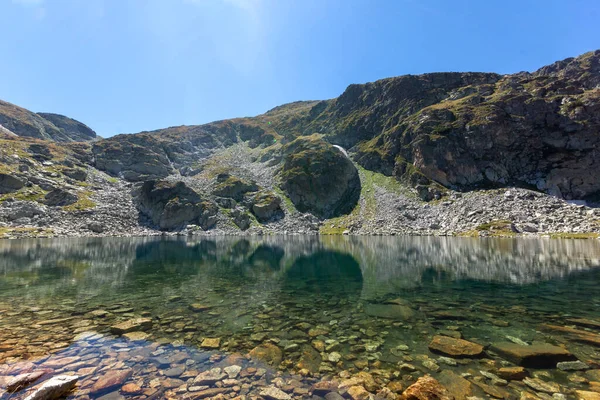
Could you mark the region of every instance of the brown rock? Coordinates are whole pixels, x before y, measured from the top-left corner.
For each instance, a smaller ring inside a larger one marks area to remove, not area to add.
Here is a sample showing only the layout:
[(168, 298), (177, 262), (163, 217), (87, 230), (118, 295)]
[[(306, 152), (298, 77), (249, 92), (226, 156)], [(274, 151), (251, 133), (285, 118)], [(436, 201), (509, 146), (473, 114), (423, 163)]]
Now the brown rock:
[(600, 400), (600, 393), (596, 392), (579, 390), (576, 390), (575, 393), (577, 400)]
[(133, 395), (142, 393), (142, 391), (141, 387), (136, 384), (132, 383), (128, 383), (130, 384), (126, 384), (121, 387), (121, 393), (128, 395)]
[(145, 331), (151, 329), (152, 325), (152, 320), (147, 318), (138, 318), (126, 321), (110, 327), (111, 333), (119, 335), (130, 332), (137, 331)]
[(572, 319), (568, 319), (567, 322), (578, 325), (587, 327), (592, 328), (600, 329), (600, 321), (583, 318), (574, 318)]
[(434, 336), (428, 348), (433, 352), (455, 357), (475, 357), (480, 356), (483, 352), (483, 346), (462, 339), (458, 339), (446, 336)]
[(449, 370), (443, 370), (439, 375), (439, 381), (448, 391), (455, 399), (465, 399), (468, 397), (473, 396), (472, 389), (472, 384), (467, 380), (453, 372)]
[(501, 389), (495, 386), (485, 384), (481, 382), (475, 381), (472, 383), (474, 384), (480, 388), (487, 394), (495, 398), (502, 399), (509, 399), (510, 397), (510, 393), (503, 389)]
[(269, 343), (265, 343), (258, 346), (251, 350), (249, 354), (252, 358), (266, 363), (273, 366), (277, 366), (281, 363), (282, 359), (282, 353), (281, 349), (277, 346), (273, 344)]
[(453, 400), (452, 396), (445, 387), (432, 377), (427, 375), (427, 376), (419, 378), (417, 381), (406, 389), (403, 394), (405, 400)]
[(216, 396), (226, 393), (231, 389), (227, 388), (211, 388), (192, 393), (190, 393), (183, 397), (186, 400), (196, 400), (215, 397)]
[(132, 374), (132, 370), (129, 369), (122, 370), (110, 371), (105, 374), (98, 379), (94, 384), (90, 390), (90, 393), (95, 394), (106, 392), (121, 386)]
[(493, 344), (491, 349), (502, 357), (516, 364), (526, 367), (535, 367), (540, 368), (555, 367), (558, 362), (574, 360), (577, 359), (566, 349), (548, 344), (536, 344), (528, 346), (507, 342)]
[(327, 381), (322, 381), (318, 382), (311, 386), (310, 391), (314, 394), (322, 397), (326, 395), (327, 393), (337, 391), (339, 386), (339, 382), (335, 381), (329, 381), (325, 380)]
[(194, 303), (195, 304), (190, 304), (189, 309), (195, 312), (200, 312), (208, 310), (212, 307), (208, 306), (202, 304)]
[(318, 372), (322, 359), (318, 351), (317, 351), (311, 346), (306, 344), (302, 346), (301, 351), (301, 356), (299, 361), (297, 365), (298, 369), (306, 369), (312, 373)]
[(506, 367), (498, 369), (497, 375), (501, 378), (507, 380), (521, 380), (528, 376), (528, 372), (522, 367)]
[(150, 335), (148, 333), (144, 332), (134, 331), (135, 332), (130, 332), (123, 334), (123, 337), (131, 341), (137, 342), (146, 340)]
[(347, 393), (349, 397), (353, 400), (368, 400), (370, 396), (369, 392), (363, 387), (361, 386), (353, 386), (349, 388)]
[(43, 366), (46, 367), (54, 369), (59, 369), (68, 365), (76, 362), (79, 361), (79, 357), (62, 357), (64, 358), (60, 358), (50, 359), (48, 360), (43, 363)]
[(591, 332), (565, 327), (547, 324), (542, 324), (541, 327), (544, 330), (554, 332), (558, 332), (564, 334), (572, 340), (579, 342), (586, 343), (595, 346), (600, 347), (600, 335)]
[(203, 348), (215, 349), (219, 349), (220, 347), (220, 338), (204, 338), (200, 346)]
[(387, 387), (391, 392), (396, 393), (401, 393), (404, 388), (402, 382), (398, 381), (391, 381), (391, 382), (387, 384)]

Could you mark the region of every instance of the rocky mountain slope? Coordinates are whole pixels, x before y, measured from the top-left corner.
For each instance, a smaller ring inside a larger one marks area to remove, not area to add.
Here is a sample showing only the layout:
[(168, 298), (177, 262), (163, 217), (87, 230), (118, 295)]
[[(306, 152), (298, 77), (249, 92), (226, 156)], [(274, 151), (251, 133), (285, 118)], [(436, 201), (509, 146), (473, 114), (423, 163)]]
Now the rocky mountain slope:
[(6, 129), (0, 142), (0, 202), (0, 219), (12, 235), (15, 228), (34, 233), (67, 235), (76, 234), (146, 234), (164, 231), (229, 233), (250, 232), (286, 232), (497, 235), (536, 234), (595, 236), (600, 232), (600, 213), (579, 203), (596, 204), (600, 199), (600, 179), (594, 172), (600, 165), (600, 50), (551, 64), (534, 72), (503, 75), (488, 73), (437, 73), (401, 76), (360, 85), (350, 85), (342, 95), (332, 100), (297, 102), (277, 107), (258, 117), (226, 120), (195, 126), (183, 126), (113, 137), (105, 140), (56, 146), (53, 142), (94, 139), (93, 131), (74, 120), (51, 114), (35, 114), (7, 103), (0, 103), (0, 123)]

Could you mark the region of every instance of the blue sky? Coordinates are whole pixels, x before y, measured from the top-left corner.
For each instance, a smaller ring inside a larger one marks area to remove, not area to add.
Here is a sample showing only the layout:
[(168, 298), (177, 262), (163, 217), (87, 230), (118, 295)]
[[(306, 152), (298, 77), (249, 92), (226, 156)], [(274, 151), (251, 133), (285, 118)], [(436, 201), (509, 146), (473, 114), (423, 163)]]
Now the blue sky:
[(596, 0), (471, 0), (75, 0), (0, 0), (2, 31), (0, 37), (0, 98), (35, 111), (62, 113), (86, 123), (104, 137), (183, 124), (198, 124), (226, 118), (257, 115), (287, 101), (335, 98), (351, 83), (361, 83), (391, 76), (439, 71), (491, 71), (505, 73), (536, 69), (557, 60), (600, 48), (600, 2)]

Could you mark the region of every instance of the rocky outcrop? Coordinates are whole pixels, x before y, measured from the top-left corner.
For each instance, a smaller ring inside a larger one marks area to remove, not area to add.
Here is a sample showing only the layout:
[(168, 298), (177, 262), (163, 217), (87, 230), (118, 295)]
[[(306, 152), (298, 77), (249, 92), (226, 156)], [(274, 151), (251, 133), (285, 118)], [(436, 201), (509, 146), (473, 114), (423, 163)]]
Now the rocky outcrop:
[(132, 182), (158, 179), (166, 177), (174, 172), (170, 162), (158, 139), (148, 135), (120, 135), (111, 139), (95, 143), (92, 150), (95, 158), (95, 166), (99, 169)]
[(66, 190), (60, 188), (56, 188), (48, 193), (45, 197), (45, 204), (51, 206), (65, 206), (73, 204), (78, 201), (77, 195)]
[(71, 139), (67, 141), (88, 141), (96, 139), (96, 132), (84, 124), (71, 118), (59, 114), (49, 113), (38, 113), (39, 116), (52, 123), (56, 127), (63, 132), (63, 137)]
[(15, 135), (25, 137), (49, 140), (59, 142), (88, 141), (96, 138), (96, 133), (88, 127), (82, 123), (67, 117), (57, 114), (41, 113), (37, 114), (16, 105), (0, 100), (0, 126)]
[(14, 192), (24, 187), (26, 183), (26, 180), (10, 174), (0, 173), (0, 194), (4, 194)]
[(212, 194), (220, 197), (233, 199), (237, 201), (242, 201), (246, 193), (258, 191), (259, 187), (254, 182), (250, 182), (228, 174), (220, 174), (217, 178), (218, 183)]
[(181, 182), (153, 181), (146, 182), (134, 191), (134, 195), (138, 209), (143, 214), (150, 218), (153, 224), (157, 226), (162, 230), (169, 230), (179, 228), (191, 223), (200, 225), (204, 230), (209, 229), (215, 224), (218, 207), (214, 203), (202, 199), (200, 195)]
[(263, 223), (267, 222), (273, 218), (278, 215), (283, 216), (283, 213), (281, 209), (281, 199), (270, 192), (262, 191), (252, 198), (251, 202), (252, 202), (251, 210), (259, 222)]
[(360, 195), (360, 180), (357, 169), (349, 159), (341, 151), (315, 135), (311, 136), (298, 138), (285, 146), (283, 166), (279, 175), (282, 187), (298, 210), (310, 212), (325, 218), (339, 215), (350, 212), (356, 204)]

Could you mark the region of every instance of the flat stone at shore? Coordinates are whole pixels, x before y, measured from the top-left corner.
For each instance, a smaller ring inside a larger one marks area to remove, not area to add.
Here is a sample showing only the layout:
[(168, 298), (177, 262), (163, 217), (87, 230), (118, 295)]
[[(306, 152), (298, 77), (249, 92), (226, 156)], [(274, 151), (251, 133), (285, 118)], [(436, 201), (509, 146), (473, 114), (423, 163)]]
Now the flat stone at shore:
[(475, 357), (480, 356), (483, 352), (483, 346), (462, 339), (458, 339), (446, 336), (436, 335), (433, 338), (429, 345), (429, 349), (433, 352), (440, 353), (454, 357)]
[(574, 355), (564, 348), (548, 344), (535, 344), (528, 346), (520, 345), (509, 342), (492, 343), (491, 350), (497, 353), (502, 357), (514, 363), (524, 367), (546, 368), (551, 367), (555, 367), (558, 362), (567, 361), (572, 361), (576, 360)]

